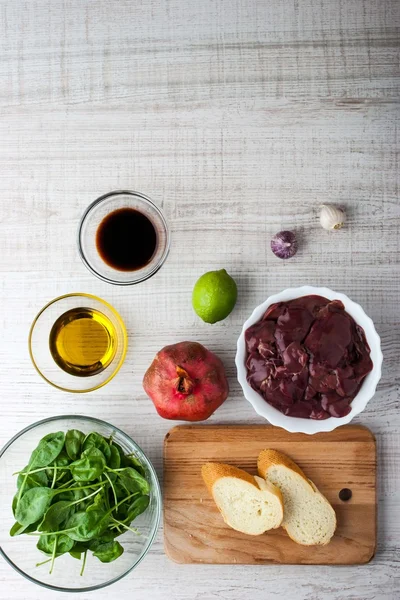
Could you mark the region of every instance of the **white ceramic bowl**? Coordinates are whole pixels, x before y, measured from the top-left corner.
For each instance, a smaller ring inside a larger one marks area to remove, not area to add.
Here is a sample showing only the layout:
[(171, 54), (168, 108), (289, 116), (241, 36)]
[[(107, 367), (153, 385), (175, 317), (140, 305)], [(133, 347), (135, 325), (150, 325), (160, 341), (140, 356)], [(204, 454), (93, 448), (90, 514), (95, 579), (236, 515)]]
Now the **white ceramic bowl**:
[[(305, 286), (297, 288), (290, 288), (270, 297), (263, 303), (255, 308), (251, 316), (245, 322), (237, 343), (236, 363), (238, 379), (245, 397), (252, 405), (256, 412), (267, 420), (273, 425), (281, 427), (290, 432), (300, 432), (308, 434), (331, 431), (339, 426), (349, 423), (353, 418), (364, 410), (368, 402), (373, 396), (381, 376), (381, 369), (383, 357), (381, 350), (380, 338), (376, 331), (372, 319), (368, 317), (359, 304), (352, 301), (344, 294), (335, 292), (329, 289), (310, 286)], [(349, 414), (341, 418), (330, 417), (324, 420), (316, 420), (293, 417), (285, 415), (266, 402), (261, 395), (250, 386), (247, 381), (245, 331), (252, 325), (260, 320), (268, 307), (275, 303), (294, 299), (307, 295), (317, 295), (325, 297), (331, 300), (337, 299), (342, 301), (346, 310), (364, 330), (366, 338), (371, 350), (371, 358), (373, 362), (373, 369), (366, 377), (358, 393), (351, 403), (351, 410)]]

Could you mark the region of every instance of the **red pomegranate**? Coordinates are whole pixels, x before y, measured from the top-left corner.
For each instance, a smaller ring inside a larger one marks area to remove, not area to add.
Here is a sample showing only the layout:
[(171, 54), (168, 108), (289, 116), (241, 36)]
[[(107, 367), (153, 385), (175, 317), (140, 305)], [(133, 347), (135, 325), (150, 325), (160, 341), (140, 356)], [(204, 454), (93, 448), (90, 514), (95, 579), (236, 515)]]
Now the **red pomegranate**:
[(207, 419), (224, 402), (228, 395), (229, 389), (222, 361), (198, 342), (186, 341), (167, 346), (160, 350), (145, 374), (143, 381), (143, 388), (152, 400), (160, 416), (167, 419), (191, 421), (201, 421)]

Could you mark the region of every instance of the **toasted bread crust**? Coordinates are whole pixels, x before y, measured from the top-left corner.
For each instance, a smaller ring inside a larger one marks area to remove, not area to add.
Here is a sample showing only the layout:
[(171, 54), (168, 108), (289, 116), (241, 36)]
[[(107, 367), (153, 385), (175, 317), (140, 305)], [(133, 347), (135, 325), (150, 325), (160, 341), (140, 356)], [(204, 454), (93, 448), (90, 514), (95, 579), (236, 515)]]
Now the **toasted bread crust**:
[(314, 490), (309, 480), (305, 474), (297, 464), (291, 459), (287, 456), (283, 454), (278, 451), (270, 449), (267, 449), (260, 452), (257, 463), (258, 472), (260, 476), (266, 479), (269, 467), (275, 465), (280, 465), (285, 466), (300, 475), (310, 486)]
[(258, 490), (260, 490), (253, 476), (246, 472), (236, 467), (221, 463), (207, 462), (202, 467), (202, 476), (211, 496), (213, 496), (212, 489), (217, 480), (223, 477), (232, 477), (244, 480), (254, 486)]

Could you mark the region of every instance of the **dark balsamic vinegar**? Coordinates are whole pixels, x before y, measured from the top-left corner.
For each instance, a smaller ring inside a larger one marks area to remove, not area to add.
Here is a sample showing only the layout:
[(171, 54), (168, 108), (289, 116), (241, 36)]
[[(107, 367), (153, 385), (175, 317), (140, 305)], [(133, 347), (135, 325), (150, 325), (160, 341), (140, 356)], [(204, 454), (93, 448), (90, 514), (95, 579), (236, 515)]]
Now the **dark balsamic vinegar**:
[(98, 252), (106, 264), (115, 269), (122, 271), (133, 271), (141, 269), (150, 262), (157, 248), (157, 233), (153, 224), (147, 216), (135, 209), (126, 207), (113, 211), (102, 220), (97, 230), (96, 237), (96, 244)]

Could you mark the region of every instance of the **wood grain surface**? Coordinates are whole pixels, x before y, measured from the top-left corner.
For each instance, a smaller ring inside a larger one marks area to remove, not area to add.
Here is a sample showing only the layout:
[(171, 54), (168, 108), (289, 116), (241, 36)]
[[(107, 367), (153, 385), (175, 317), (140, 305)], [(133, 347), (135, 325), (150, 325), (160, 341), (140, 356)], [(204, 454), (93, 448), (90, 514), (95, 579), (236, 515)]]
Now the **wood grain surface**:
[[(95, 599), (146, 600), (397, 600), (400, 596), (400, 402), (399, 235), (400, 231), (399, 178), (399, 60), (400, 2), (393, 0), (0, 0), (0, 210), (1, 392), (0, 445), (33, 421), (56, 414), (81, 413), (104, 419), (124, 429), (145, 449), (162, 479), (162, 444), (171, 423), (159, 418), (141, 386), (142, 376), (161, 346), (185, 339), (198, 340), (220, 355), (225, 363), (232, 393), (209, 423), (263, 424), (241, 394), (234, 367), (235, 344), (243, 323), (257, 304), (286, 287), (306, 284), (323, 285), (346, 293), (370, 314), (382, 339), (384, 358), (383, 376), (375, 396), (355, 421), (366, 425), (376, 434), (378, 455), (378, 539), (376, 557), (368, 565), (355, 567), (174, 565), (164, 554), (161, 530), (149, 554), (135, 571), (109, 589), (97, 591)], [(56, 391), (41, 380), (30, 363), (27, 345), (28, 328), (39, 309), (57, 295), (75, 291), (94, 293), (113, 304), (125, 320), (129, 335), (128, 357), (117, 377), (103, 389), (82, 397)], [(166, 213), (172, 232), (172, 249), (164, 268), (151, 280), (127, 290), (111, 286), (94, 278), (81, 263), (76, 246), (77, 225), (84, 210), (96, 197), (114, 189), (136, 189), (150, 196)], [(228, 319), (211, 327), (201, 322), (191, 310), (191, 290), (200, 273), (225, 267), (238, 282), (239, 296), (236, 308)], [(0, 560), (0, 597), (5, 600), (75, 599), (34, 586)], [(296, 230), (300, 240), (298, 255), (288, 261), (277, 260), (268, 247), (271, 236), (282, 228)], [(347, 227), (331, 235), (318, 224), (318, 206), (323, 201), (346, 206)]]
[[(268, 426), (178, 426), (167, 433), (164, 444), (164, 545), (167, 555), (177, 563), (242, 564), (362, 564), (369, 562), (375, 553), (376, 541), (376, 450), (374, 437), (368, 429), (360, 426), (345, 426), (328, 433), (310, 436), (303, 434), (291, 434), (279, 428)], [(252, 474), (257, 475), (257, 459), (260, 452), (267, 448), (285, 453), (299, 465), (333, 506), (337, 517), (337, 527), (334, 537), (328, 545), (308, 547), (295, 544), (281, 527), (260, 536), (249, 536), (233, 530), (225, 524), (213, 500), (209, 495), (201, 475), (201, 466), (207, 462), (220, 462), (236, 466)], [(352, 498), (346, 502), (340, 501), (338, 494), (344, 487), (352, 490)]]

